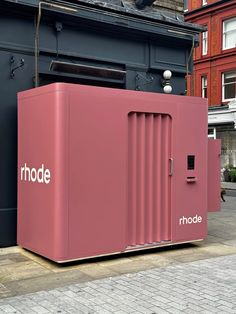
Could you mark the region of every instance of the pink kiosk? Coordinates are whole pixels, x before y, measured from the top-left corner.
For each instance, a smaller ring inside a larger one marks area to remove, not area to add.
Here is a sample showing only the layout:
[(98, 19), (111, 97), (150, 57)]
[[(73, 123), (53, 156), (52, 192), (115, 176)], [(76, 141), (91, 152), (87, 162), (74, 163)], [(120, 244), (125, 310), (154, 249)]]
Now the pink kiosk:
[(114, 254), (143, 249), (201, 240), (207, 237), (207, 211), (218, 211), (220, 207), (220, 142), (207, 139), (207, 100), (193, 97), (170, 95), (59, 83), (49, 85), (19, 93), (18, 100), (18, 245), (57, 262), (63, 262), (97, 256)]

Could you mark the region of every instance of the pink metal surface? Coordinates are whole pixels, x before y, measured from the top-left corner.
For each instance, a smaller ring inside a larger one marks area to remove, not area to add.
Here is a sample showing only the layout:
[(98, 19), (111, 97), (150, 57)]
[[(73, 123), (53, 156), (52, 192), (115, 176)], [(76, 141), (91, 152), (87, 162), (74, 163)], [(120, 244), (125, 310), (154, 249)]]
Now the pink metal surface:
[[(148, 244), (155, 246), (203, 239), (207, 233), (207, 104), (205, 100), (192, 97), (178, 96), (58, 83), (19, 93), (18, 102), (19, 151), (18, 156), (18, 244), (24, 247), (58, 262), (120, 252), (141, 247)], [(187, 169), (187, 155), (195, 156), (194, 169)]]
[(128, 178), (128, 245), (131, 246), (164, 241), (170, 241), (170, 225), (171, 221), (170, 212), (170, 182), (169, 169), (171, 134), (171, 119), (169, 115), (131, 112), (128, 116), (128, 169), (129, 167)]
[(220, 192), (221, 194), (220, 173), (220, 163), (221, 145), (221, 141), (219, 140), (215, 140), (209, 139), (208, 142), (208, 211), (211, 212), (215, 212), (220, 211), (221, 207)]
[[(65, 105), (67, 101), (66, 95), (61, 92), (50, 92), (47, 88), (43, 97), (40, 93), (40, 90), (34, 92), (32, 97), (22, 97), (18, 110), (19, 133), (18, 136), (18, 202), (18, 243), (22, 243), (22, 246), (39, 253), (52, 259), (56, 256), (65, 256), (67, 253), (65, 243), (68, 239), (68, 187), (65, 181), (68, 175), (67, 160), (67, 147), (68, 137), (66, 123), (67, 106)], [(50, 169), (51, 177), (49, 184), (29, 181), (28, 171), (21, 174), (22, 167), (26, 165), (27, 168), (39, 170), (43, 164), (45, 169)]]

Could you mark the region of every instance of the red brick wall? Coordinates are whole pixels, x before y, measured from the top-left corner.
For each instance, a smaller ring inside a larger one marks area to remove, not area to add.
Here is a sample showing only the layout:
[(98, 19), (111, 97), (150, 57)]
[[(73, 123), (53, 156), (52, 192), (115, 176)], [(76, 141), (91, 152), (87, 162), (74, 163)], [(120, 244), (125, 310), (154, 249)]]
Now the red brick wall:
[(211, 92), (210, 105), (216, 105), (220, 103), (219, 100), (220, 95), (221, 97), (221, 92), (219, 96), (219, 84), (221, 84), (221, 82), (217, 77), (217, 71), (216, 67), (212, 67), (211, 70), (211, 82), (210, 86)]
[[(197, 9), (201, 7), (202, 7), (202, 0), (189, 0), (188, 3), (188, 9), (189, 11)], [(209, 4), (214, 3), (220, 1), (218, 0), (207, 0), (207, 4)]]
[[(187, 15), (186, 21), (202, 25), (208, 27), (208, 52), (206, 56), (202, 55), (202, 35), (200, 35), (200, 43), (199, 47), (195, 49), (194, 58), (194, 73), (188, 83), (188, 95), (201, 96), (201, 78), (203, 75), (207, 75), (208, 85), (208, 93), (209, 105), (220, 105), (222, 102), (222, 73), (226, 71), (236, 70), (236, 48), (224, 50), (222, 48), (222, 29), (223, 21), (236, 16), (236, 0), (233, 0), (229, 2), (221, 4), (221, 7), (217, 6), (217, 9), (210, 9), (206, 6), (204, 10), (190, 13), (189, 19)], [(190, 0), (192, 6), (201, 6), (202, 1), (196, 0)], [(219, 2), (212, 0), (208, 0), (208, 4), (214, 2)]]
[(188, 2), (191, 2), (191, 10), (194, 10), (200, 7), (201, 7), (201, 0), (192, 0)]

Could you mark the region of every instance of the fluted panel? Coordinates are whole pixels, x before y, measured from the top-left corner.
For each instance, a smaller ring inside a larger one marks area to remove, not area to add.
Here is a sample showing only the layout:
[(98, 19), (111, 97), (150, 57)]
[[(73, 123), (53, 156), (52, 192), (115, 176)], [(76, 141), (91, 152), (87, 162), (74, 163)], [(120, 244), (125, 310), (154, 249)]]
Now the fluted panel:
[(171, 119), (169, 115), (163, 114), (141, 113), (132, 112), (128, 116), (128, 206), (127, 229), (127, 236), (128, 246), (133, 246), (172, 240), (170, 227), (171, 223), (170, 196), (170, 188), (169, 165), (171, 141)]

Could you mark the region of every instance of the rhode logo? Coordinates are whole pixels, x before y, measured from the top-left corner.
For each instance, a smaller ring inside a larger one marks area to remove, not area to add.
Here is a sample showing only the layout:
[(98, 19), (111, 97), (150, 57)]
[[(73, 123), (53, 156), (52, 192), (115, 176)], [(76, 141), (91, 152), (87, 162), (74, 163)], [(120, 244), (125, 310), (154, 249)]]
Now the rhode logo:
[(184, 217), (179, 218), (179, 225), (197, 224), (198, 224), (202, 222), (202, 216), (198, 215), (193, 216), (195, 217), (188, 217), (182, 216)]
[(49, 183), (51, 179), (51, 175), (50, 170), (45, 168), (44, 164), (38, 169), (27, 167), (26, 162), (22, 168), (21, 166), (20, 173), (20, 177), (21, 181), (35, 182), (49, 184)]

